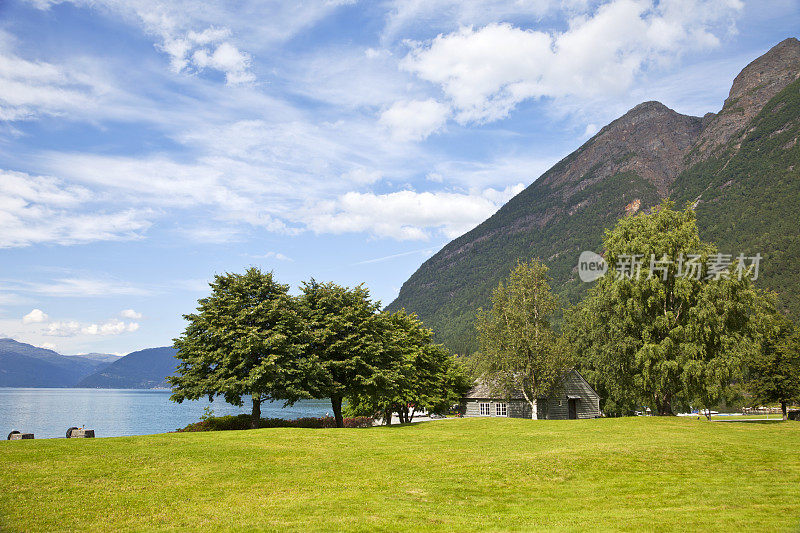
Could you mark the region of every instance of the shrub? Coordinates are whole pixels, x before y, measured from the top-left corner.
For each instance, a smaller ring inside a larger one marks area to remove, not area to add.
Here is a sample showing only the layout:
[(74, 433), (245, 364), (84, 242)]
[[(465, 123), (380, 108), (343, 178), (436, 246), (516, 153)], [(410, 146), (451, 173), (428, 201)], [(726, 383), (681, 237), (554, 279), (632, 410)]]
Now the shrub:
[[(251, 416), (246, 414), (213, 417), (204, 415), (199, 422), (190, 424), (183, 428), (176, 430), (178, 432), (194, 432), (240, 430), (251, 429)], [(293, 420), (289, 420), (278, 418), (261, 418), (257, 427), (261, 428), (304, 428), (315, 429), (336, 427), (334, 417), (324, 417), (320, 418), (306, 417)], [(356, 428), (371, 427), (373, 423), (373, 418), (365, 417), (344, 418), (344, 428)]]

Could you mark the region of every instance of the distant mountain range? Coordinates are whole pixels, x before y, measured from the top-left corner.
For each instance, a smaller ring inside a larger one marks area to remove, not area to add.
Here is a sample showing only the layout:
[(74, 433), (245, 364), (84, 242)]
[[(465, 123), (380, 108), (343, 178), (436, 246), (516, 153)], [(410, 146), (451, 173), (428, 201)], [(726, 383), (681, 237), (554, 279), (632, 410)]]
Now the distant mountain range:
[(160, 347), (141, 350), (129, 354), (89, 375), (78, 382), (77, 386), (83, 388), (133, 388), (140, 389), (163, 388), (171, 388), (166, 380), (167, 376), (174, 375), (178, 361), (175, 357), (176, 351), (173, 347)]
[(122, 357), (111, 354), (60, 355), (56, 352), (6, 338), (0, 340), (0, 387), (75, 387), (98, 388), (165, 388), (169, 386), (166, 380), (167, 376), (174, 374), (177, 362), (174, 356), (176, 352), (172, 347), (152, 348), (134, 352)]
[(740, 71), (720, 112), (698, 117), (682, 115), (657, 102), (644, 102), (603, 128), (585, 144), (551, 168), (482, 224), (453, 241), (429, 259), (403, 284), (397, 299), (388, 306), (389, 311), (403, 308), (418, 315), (450, 349), (463, 354), (475, 349), (474, 319), (477, 308), (487, 305), (490, 292), (520, 259), (540, 258), (550, 269), (554, 290), (565, 304), (578, 302), (589, 286), (577, 277), (577, 259), (582, 250), (602, 252), (602, 234), (624, 215), (648, 210), (666, 198), (672, 198), (680, 208), (691, 204), (695, 208), (701, 239), (715, 243), (722, 253), (763, 255), (758, 285), (777, 291), (781, 305), (796, 319), (800, 313), (800, 231), (800, 78), (800, 42), (792, 37), (780, 43)]

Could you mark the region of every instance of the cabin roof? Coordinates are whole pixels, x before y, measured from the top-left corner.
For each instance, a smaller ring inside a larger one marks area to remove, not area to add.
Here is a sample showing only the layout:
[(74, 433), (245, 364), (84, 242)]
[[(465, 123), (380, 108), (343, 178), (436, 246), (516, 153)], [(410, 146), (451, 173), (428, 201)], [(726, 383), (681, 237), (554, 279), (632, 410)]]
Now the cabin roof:
[[(503, 398), (503, 394), (493, 394), (491, 385), (484, 380), (479, 379), (471, 389), (465, 394), (465, 399), (496, 399), (525, 400), (521, 390), (512, 391), (510, 397)], [(565, 393), (568, 398), (572, 398), (579, 399), (583, 397), (582, 393), (583, 389), (576, 384), (573, 380), (567, 379), (567, 377), (574, 374), (579, 380), (585, 384), (588, 389), (595, 396), (599, 396), (577, 370), (573, 369), (564, 375), (565, 387)]]

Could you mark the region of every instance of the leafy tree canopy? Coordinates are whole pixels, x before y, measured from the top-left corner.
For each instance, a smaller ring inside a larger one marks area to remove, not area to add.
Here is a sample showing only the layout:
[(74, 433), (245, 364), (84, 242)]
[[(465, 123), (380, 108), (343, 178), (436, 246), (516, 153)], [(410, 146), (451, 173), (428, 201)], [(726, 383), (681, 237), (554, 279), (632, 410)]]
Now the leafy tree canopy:
[(315, 398), (330, 398), (337, 427), (343, 427), (342, 402), (344, 398), (362, 395), (375, 396), (394, 387), (398, 377), (398, 352), (385, 349), (386, 320), (378, 312), (381, 303), (371, 301), (368, 289), (361, 284), (351, 289), (332, 283), (320, 283), (312, 279), (302, 284), (301, 309), (310, 334), (310, 341), (307, 347), (309, 358), (313, 358), (318, 366), (319, 380), (309, 389), (309, 393)]
[(605, 255), (609, 270), (590, 291), (586, 299), (567, 315), (566, 333), (576, 352), (582, 355), (581, 370), (606, 401), (605, 410), (627, 415), (638, 406), (648, 406), (660, 414), (671, 414), (675, 404), (710, 407), (720, 400), (731, 381), (741, 378), (745, 362), (759, 349), (753, 317), (763, 296), (753, 288), (748, 275), (738, 276), (735, 261), (718, 269), (708, 265), (720, 263), (714, 246), (700, 241), (693, 209), (675, 210), (672, 202), (666, 201), (651, 213), (624, 218), (604, 235)]
[(470, 386), (469, 381), (454, 357), (442, 345), (433, 343), (433, 332), (425, 327), (416, 315), (401, 310), (394, 313), (382, 313), (384, 324), (384, 348), (392, 353), (390, 357), (396, 366), (393, 385), (373, 396), (361, 395), (348, 398), (348, 408), (354, 414), (381, 414), (387, 423), (391, 422), (392, 413), (396, 412), (401, 423), (411, 422), (416, 410), (425, 409), (431, 412), (443, 412), (459, 402)]
[(260, 403), (266, 400), (283, 400), (288, 404), (311, 396), (307, 393), (309, 377), (314, 375), (314, 367), (305, 350), (306, 336), (303, 319), (296, 301), (288, 295), (288, 285), (277, 284), (271, 272), (264, 273), (253, 266), (243, 274), (231, 274), (217, 275), (211, 285), (211, 295), (200, 300), (196, 313), (183, 315), (188, 324), (183, 334), (173, 341), (179, 362), (176, 376), (168, 378), (174, 389), (171, 399), (178, 402), (208, 397), (222, 396), (229, 404), (242, 405), (243, 396), (252, 395), (254, 423), (260, 416)]
[(754, 406), (775, 403), (780, 403), (785, 420), (787, 416), (787, 405), (800, 401), (800, 332), (796, 331), (794, 323), (770, 306), (759, 316), (759, 326), (761, 349), (749, 362), (746, 389), (751, 395), (750, 401)]
[(535, 417), (534, 403), (539, 398), (549, 396), (560, 383), (560, 379), (570, 367), (569, 353), (563, 348), (551, 326), (551, 319), (558, 309), (558, 299), (551, 293), (546, 267), (537, 260), (520, 262), (507, 279), (502, 281), (493, 291), (491, 300), (492, 306), (487, 310), (479, 309), (476, 326), (480, 351), (477, 355), (485, 381), (499, 393), (511, 396), (513, 391), (520, 390), (530, 404)]

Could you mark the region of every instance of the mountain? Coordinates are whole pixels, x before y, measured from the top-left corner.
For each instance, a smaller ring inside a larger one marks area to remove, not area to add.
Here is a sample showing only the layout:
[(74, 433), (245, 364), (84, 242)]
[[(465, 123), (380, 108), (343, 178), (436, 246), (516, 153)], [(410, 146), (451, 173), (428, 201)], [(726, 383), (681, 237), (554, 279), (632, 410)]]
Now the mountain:
[(7, 338), (0, 340), (0, 387), (72, 387), (81, 379), (106, 365), (106, 362), (79, 356), (66, 357), (51, 350), (36, 347)]
[(716, 243), (722, 253), (762, 255), (759, 286), (778, 291), (780, 304), (797, 318), (800, 307), (800, 226), (797, 222), (800, 196), (800, 41), (790, 37), (744, 68), (735, 80), (720, 112), (698, 117), (682, 115), (657, 102), (642, 103), (605, 127), (573, 153), (559, 162), (480, 225), (450, 243), (428, 260), (404, 283), (397, 298), (386, 309), (415, 311), (447, 346), (460, 354), (475, 350), (474, 316), (478, 307), (486, 305), (491, 291), (520, 259), (539, 258), (549, 266), (554, 290), (566, 304), (577, 302), (589, 287), (577, 278), (577, 258), (582, 250), (601, 252), (603, 231), (623, 216), (652, 208), (665, 198), (671, 198), (679, 206), (694, 204), (702, 239)]
[(84, 388), (129, 388), (136, 389), (169, 388), (166, 377), (174, 374), (178, 362), (175, 358), (176, 350), (171, 347), (162, 347), (140, 350), (129, 354), (81, 380), (76, 386)]
[(114, 354), (94, 353), (86, 353), (88, 354), (72, 355), (65, 355), (65, 357), (78, 357), (95, 361), (106, 363), (110, 363), (118, 360), (122, 357)]

